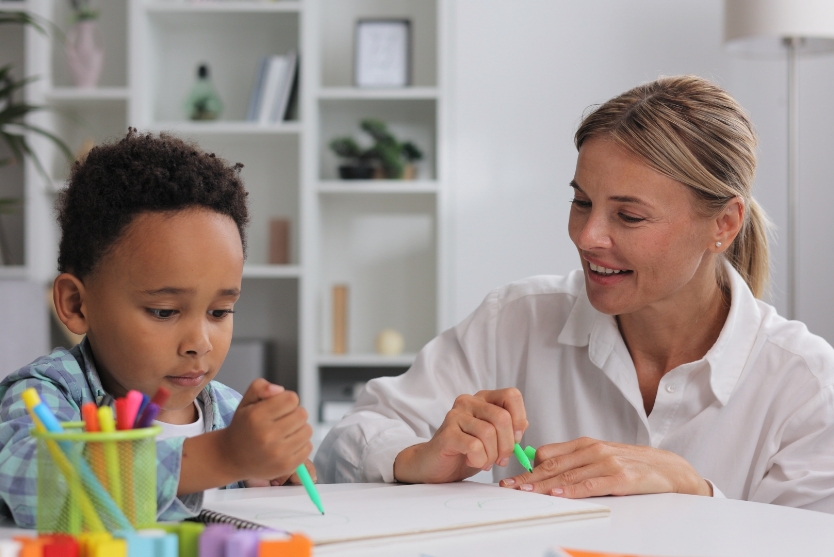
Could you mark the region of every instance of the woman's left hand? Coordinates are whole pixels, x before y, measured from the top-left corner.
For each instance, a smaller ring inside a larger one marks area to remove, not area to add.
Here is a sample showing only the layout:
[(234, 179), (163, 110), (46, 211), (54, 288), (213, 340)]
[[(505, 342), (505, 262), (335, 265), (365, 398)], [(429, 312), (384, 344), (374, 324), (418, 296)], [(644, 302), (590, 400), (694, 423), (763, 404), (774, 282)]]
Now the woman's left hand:
[[(293, 474), (279, 477), (269, 480), (263, 480), (257, 479), (247, 480), (243, 483), (248, 487), (263, 487), (287, 485), (301, 485), (301, 480), (294, 472)], [(318, 481), (315, 468), (312, 462), (307, 458), (304, 463), (314, 482)]]
[(534, 471), (501, 480), (500, 486), (569, 498), (583, 498), (596, 496), (659, 493), (681, 493), (712, 496), (712, 488), (685, 459), (671, 452), (650, 447), (615, 443), (586, 438), (580, 438), (567, 442), (544, 445), (537, 449)]

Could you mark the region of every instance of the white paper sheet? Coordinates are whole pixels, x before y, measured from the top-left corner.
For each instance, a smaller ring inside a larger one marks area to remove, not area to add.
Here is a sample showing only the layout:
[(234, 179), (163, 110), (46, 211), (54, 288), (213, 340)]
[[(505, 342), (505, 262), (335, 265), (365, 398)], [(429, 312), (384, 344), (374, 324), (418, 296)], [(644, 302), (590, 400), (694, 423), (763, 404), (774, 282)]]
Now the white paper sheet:
[(610, 512), (607, 507), (585, 501), (570, 500), (501, 488), (493, 485), (470, 482), (459, 482), (455, 484), (398, 486), (321, 494), (326, 515), (321, 516), (306, 495), (213, 502), (206, 506), (211, 510), (280, 530), (305, 533), (317, 545), (349, 541), (505, 524), (524, 521), (565, 520), (606, 516)]

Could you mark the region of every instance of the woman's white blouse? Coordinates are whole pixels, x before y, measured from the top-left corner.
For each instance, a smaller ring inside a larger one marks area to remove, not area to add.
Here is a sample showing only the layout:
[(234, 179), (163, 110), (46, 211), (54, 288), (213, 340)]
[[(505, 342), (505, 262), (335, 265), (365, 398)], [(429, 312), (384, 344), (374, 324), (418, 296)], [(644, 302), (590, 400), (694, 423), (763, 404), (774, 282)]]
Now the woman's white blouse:
[[(392, 482), (394, 457), (403, 449), (430, 439), (460, 394), (515, 386), (522, 392), (530, 426), (521, 442), (535, 447), (584, 436), (623, 443), (645, 445), (678, 453), (728, 497), (834, 512), (834, 348), (808, 331), (802, 323), (782, 319), (769, 304), (756, 300), (740, 276), (730, 268), (731, 310), (718, 339), (703, 359), (676, 367), (662, 378), (652, 412), (646, 416), (632, 360), (613, 317), (597, 312), (588, 301), (581, 270), (564, 277), (546, 276), (533, 277), (492, 291), (471, 317), (427, 343), (408, 372), (398, 377), (370, 380), (352, 412), (330, 431), (316, 455), (317, 474), (325, 482)], [(514, 458), (507, 468), (493, 467), (495, 481), (524, 471)]]

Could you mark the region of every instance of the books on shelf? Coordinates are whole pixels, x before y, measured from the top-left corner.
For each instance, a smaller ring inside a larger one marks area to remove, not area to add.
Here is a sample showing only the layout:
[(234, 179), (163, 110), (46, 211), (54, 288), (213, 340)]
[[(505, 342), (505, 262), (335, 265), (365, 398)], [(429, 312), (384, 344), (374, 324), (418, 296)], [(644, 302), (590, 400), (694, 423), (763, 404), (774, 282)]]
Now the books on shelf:
[(247, 121), (256, 122), (262, 125), (281, 122), (287, 119), (298, 76), (298, 55), (294, 50), (285, 55), (264, 56), (260, 61), (250, 97), (249, 106), (247, 112)]

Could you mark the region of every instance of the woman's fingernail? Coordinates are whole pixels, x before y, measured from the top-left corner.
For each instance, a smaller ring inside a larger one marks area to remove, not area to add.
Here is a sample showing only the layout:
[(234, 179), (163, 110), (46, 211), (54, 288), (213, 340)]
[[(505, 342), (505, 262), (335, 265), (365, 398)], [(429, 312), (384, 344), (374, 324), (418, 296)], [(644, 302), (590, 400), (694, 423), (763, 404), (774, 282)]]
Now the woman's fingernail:
[(523, 435), (523, 431), (521, 430), (515, 430), (514, 433), (515, 442), (518, 443), (521, 441)]
[(516, 482), (514, 478), (507, 478), (501, 481), (501, 483), (505, 486), (511, 486), (515, 485)]
[(522, 484), (519, 488), (523, 491), (532, 491), (533, 489), (533, 485), (531, 484)]
[(491, 463), (490, 465), (487, 466), (481, 469), (484, 471), (491, 471), (492, 467)]
[(268, 390), (271, 394), (278, 394), (284, 391), (285, 390), (283, 386), (278, 385), (274, 384), (270, 384)]
[(555, 496), (560, 495), (564, 493), (563, 489), (559, 488), (554, 488), (551, 493)]
[(507, 466), (509, 462), (509, 458), (507, 457), (500, 459), (497, 464), (502, 467), (503, 467)]

